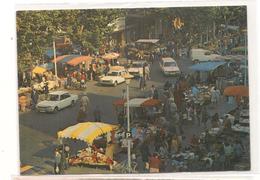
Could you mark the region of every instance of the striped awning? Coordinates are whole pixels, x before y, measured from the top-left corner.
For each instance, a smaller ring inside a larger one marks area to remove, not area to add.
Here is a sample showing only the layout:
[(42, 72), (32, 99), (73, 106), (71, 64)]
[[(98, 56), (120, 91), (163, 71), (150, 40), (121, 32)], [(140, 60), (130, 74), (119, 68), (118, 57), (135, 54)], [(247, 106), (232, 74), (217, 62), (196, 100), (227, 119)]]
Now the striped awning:
[(87, 122), (83, 123), (79, 123), (75, 125), (71, 126), (67, 128), (62, 131), (57, 132), (58, 138), (68, 138), (81, 140), (86, 142), (90, 144), (92, 144), (95, 139), (100, 136), (118, 128), (118, 126), (104, 123), (96, 122)]

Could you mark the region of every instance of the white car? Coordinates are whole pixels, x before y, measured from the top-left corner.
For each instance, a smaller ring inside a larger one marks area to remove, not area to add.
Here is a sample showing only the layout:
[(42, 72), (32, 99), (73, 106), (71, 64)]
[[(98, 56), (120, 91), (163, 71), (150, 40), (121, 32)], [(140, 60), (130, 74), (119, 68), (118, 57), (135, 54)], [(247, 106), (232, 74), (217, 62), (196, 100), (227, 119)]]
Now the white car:
[[(128, 72), (135, 77), (141, 77), (143, 74), (143, 67), (146, 62), (147, 61), (134, 61), (131, 65), (129, 69), (128, 67)], [(145, 69), (146, 73), (150, 73), (150, 69), (148, 65), (145, 67)]]
[(176, 62), (173, 58), (169, 57), (164, 57), (166, 58), (162, 58), (161, 62), (160, 60), (160, 65), (161, 71), (162, 71), (164, 75), (168, 76), (172, 75), (176, 75), (180, 74), (180, 70)]
[(43, 101), (39, 102), (36, 107), (39, 112), (56, 112), (69, 106), (73, 106), (76, 102), (78, 99), (78, 95), (74, 95), (69, 93), (65, 91), (56, 91), (48, 94), (48, 99)]
[(101, 83), (99, 84), (106, 85), (111, 85), (116, 86), (121, 83), (124, 83), (125, 81), (125, 80), (129, 74), (126, 71), (123, 67), (118, 66), (116, 67), (111, 67), (110, 71), (109, 71), (107, 76), (105, 76), (101, 77), (99, 82)]

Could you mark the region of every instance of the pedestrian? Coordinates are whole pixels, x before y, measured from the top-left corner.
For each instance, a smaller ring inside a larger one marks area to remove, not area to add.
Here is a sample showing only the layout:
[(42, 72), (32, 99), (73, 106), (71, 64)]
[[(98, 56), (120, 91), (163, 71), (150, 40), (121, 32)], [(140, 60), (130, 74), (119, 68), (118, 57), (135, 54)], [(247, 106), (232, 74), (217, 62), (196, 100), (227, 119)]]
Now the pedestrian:
[(35, 110), (38, 100), (39, 96), (37, 91), (33, 88), (32, 89), (31, 96), (32, 110)]
[(126, 100), (127, 98), (126, 90), (124, 88), (122, 91), (122, 99)]
[(151, 98), (153, 98), (154, 97), (155, 87), (153, 84), (151, 87)]
[(201, 112), (201, 122), (203, 123), (204, 127), (205, 129), (206, 127), (207, 121), (209, 116), (206, 109), (206, 106), (203, 106)]
[(160, 171), (160, 169), (162, 162), (158, 155), (155, 153), (149, 158), (149, 172), (152, 173), (159, 173)]
[(25, 112), (26, 111), (27, 103), (27, 96), (23, 93), (19, 95), (19, 109), (21, 112)]
[(142, 75), (139, 79), (139, 87), (142, 92), (145, 88), (145, 77), (143, 76)]
[(98, 104), (95, 108), (94, 113), (93, 111), (95, 122), (101, 122), (101, 112), (99, 107)]
[(233, 154), (234, 153), (233, 148), (231, 144), (227, 142), (225, 142), (224, 145), (225, 163), (225, 168), (226, 170), (230, 170), (231, 166), (231, 162)]
[(216, 88), (214, 87), (212, 87), (211, 92), (211, 102), (213, 106), (217, 103), (217, 99)]
[(55, 149), (55, 158), (54, 169), (54, 173), (57, 174), (61, 174), (61, 154), (58, 149)]
[(67, 145), (64, 145), (64, 154), (65, 160), (64, 165), (64, 169), (68, 169), (69, 167), (69, 163), (70, 153), (70, 149), (69, 145), (65, 144)]
[(44, 84), (43, 91), (45, 95), (45, 98), (46, 100), (49, 92), (48, 82), (45, 82)]
[(219, 126), (219, 114), (217, 113), (215, 113), (212, 117), (211, 124), (213, 129), (214, 128), (218, 128)]

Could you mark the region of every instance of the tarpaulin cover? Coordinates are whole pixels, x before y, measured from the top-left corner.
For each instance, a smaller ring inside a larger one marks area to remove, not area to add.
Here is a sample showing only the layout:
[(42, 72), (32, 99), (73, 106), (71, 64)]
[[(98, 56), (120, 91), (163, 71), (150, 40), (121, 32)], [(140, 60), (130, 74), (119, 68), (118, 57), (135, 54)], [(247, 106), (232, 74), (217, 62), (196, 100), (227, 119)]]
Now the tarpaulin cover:
[[(49, 57), (53, 57), (54, 55), (54, 50), (53, 49), (50, 49), (46, 50), (45, 54)], [(56, 55), (58, 56), (62, 54), (58, 51), (56, 51)]]
[(141, 106), (146, 107), (150, 107), (159, 106), (161, 103), (161, 101), (157, 99), (149, 99), (145, 101), (141, 104)]
[[(64, 55), (56, 57), (56, 62), (59, 62), (60, 61), (64, 59), (64, 58), (70, 56), (68, 55)], [(55, 62), (55, 60), (53, 58), (52, 62)]]
[(63, 58), (63, 59), (59, 61), (59, 63), (63, 63), (63, 64), (67, 63), (73, 59), (78, 57), (81, 55), (69, 55)]
[(54, 64), (52, 63), (45, 63), (47, 64), (43, 64), (39, 66), (42, 67), (48, 70), (50, 70), (54, 68)]
[(84, 62), (91, 62), (93, 58), (90, 56), (81, 56), (74, 58), (67, 62), (67, 64), (71, 65), (72, 66), (76, 66), (81, 63)]
[(214, 70), (218, 67), (225, 64), (227, 62), (219, 61), (213, 61), (209, 62), (204, 62), (200, 63), (190, 66), (190, 70), (191, 69), (195, 71), (202, 71), (206, 72)]
[(125, 99), (117, 99), (119, 100), (115, 100), (113, 103), (114, 106), (124, 106), (124, 105), (126, 101)]
[[(148, 98), (134, 98), (130, 100), (129, 101), (129, 107), (141, 107), (144, 102), (150, 99)], [(125, 106), (127, 106), (127, 103), (125, 103)]]
[(57, 133), (59, 139), (60, 138), (68, 138), (81, 140), (86, 142), (90, 144), (92, 144), (95, 139), (100, 136), (118, 128), (118, 126), (104, 123), (96, 122), (87, 122), (83, 123), (79, 123), (75, 125), (69, 127)]
[(32, 73), (38, 74), (42, 74), (47, 71), (45, 68), (38, 66), (36, 66), (32, 71)]
[(248, 97), (249, 95), (249, 88), (246, 86), (230, 86), (226, 88), (225, 87), (224, 94), (226, 96), (239, 96)]

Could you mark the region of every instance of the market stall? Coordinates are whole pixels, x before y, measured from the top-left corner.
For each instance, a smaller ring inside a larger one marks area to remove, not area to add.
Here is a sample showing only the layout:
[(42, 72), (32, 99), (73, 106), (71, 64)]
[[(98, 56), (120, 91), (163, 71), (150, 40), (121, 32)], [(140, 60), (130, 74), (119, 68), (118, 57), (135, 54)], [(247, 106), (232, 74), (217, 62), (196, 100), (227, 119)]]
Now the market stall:
[(224, 93), (223, 94), (231, 99), (234, 97), (235, 98), (237, 103), (239, 103), (242, 97), (243, 98), (248, 98), (249, 96), (249, 88), (246, 86), (230, 86), (224, 89)]
[(111, 131), (115, 131), (118, 127), (117, 125), (113, 125), (104, 123), (96, 122), (86, 122), (84, 123), (79, 123), (75, 125), (69, 127), (57, 133), (59, 139), (66, 139), (66, 138), (79, 140), (83, 141), (87, 143), (88, 147), (84, 149), (78, 151), (76, 155), (69, 158), (69, 164), (73, 166), (90, 166), (112, 168), (113, 164), (117, 163), (113, 160), (113, 158), (108, 156), (106, 153), (108, 146), (110, 146), (109, 142), (107, 142), (106, 152), (103, 148), (98, 148), (93, 144), (94, 140), (103, 135), (110, 133)]

